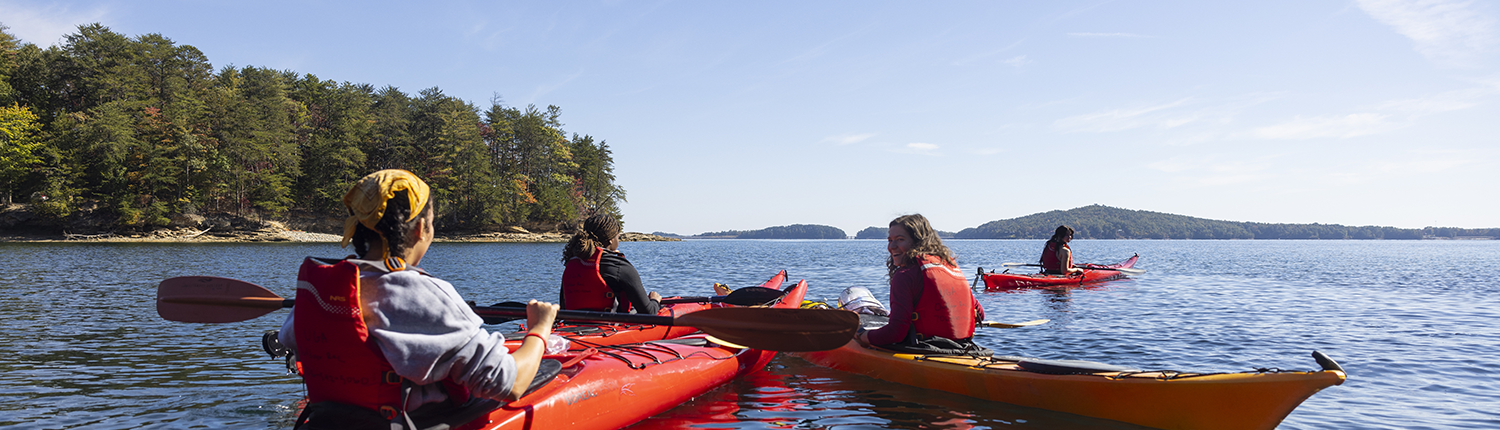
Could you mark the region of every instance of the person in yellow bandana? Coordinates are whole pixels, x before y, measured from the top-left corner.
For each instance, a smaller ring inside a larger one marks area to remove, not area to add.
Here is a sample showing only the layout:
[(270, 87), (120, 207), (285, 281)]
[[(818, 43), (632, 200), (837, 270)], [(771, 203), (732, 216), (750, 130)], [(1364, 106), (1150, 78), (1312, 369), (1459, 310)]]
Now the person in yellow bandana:
[(422, 406), (446, 403), (460, 405), (472, 398), (511, 400), (519, 398), (532, 383), (542, 359), (558, 305), (532, 300), (527, 306), (527, 334), (518, 350), (508, 352), (503, 335), (485, 330), (480, 319), (449, 283), (418, 269), (434, 238), (434, 207), (427, 183), (405, 170), (381, 170), (360, 179), (342, 200), (350, 212), (341, 246), (354, 245), (355, 254), (343, 259), (306, 258), (299, 272), (296, 303), (277, 338), (297, 355), (308, 394), (308, 405), (297, 422), (297, 428), (411, 427)]

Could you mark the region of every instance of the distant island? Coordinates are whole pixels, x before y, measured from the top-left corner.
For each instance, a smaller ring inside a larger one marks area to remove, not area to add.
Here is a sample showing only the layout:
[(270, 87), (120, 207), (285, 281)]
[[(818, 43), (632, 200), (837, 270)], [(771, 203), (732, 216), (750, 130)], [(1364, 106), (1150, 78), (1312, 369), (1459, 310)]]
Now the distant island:
[[(1067, 225), (1075, 229), (1075, 239), (1202, 239), (1395, 240), (1445, 239), (1452, 240), (1486, 240), (1500, 238), (1500, 228), (1469, 229), (1450, 227), (1428, 227), (1417, 229), (1375, 226), (1346, 226), (1335, 224), (1280, 224), (1213, 220), (1165, 213), (1117, 208), (1099, 205), (1092, 205), (1068, 210), (1058, 210), (990, 222), (954, 233), (937, 231), (942, 239), (1048, 239), (1059, 225)], [(750, 231), (723, 231), (688, 236), (656, 231), (652, 235), (670, 239), (842, 239), (846, 237), (843, 230), (830, 226), (797, 224)], [(853, 239), (886, 239), (888, 228), (871, 226), (857, 232)]]
[(1035, 214), (1017, 218), (994, 221), (959, 231), (955, 237), (961, 239), (1048, 239), (1058, 225), (1068, 225), (1076, 230), (1075, 238), (1084, 239), (1353, 239), (1379, 240), (1454, 239), (1493, 239), (1500, 236), (1500, 228), (1472, 229), (1445, 227), (1430, 227), (1419, 229), (1373, 226), (1346, 226), (1335, 224), (1278, 224), (1213, 220), (1156, 212), (1132, 210), (1098, 205), (1092, 205), (1064, 211), (1060, 210)]
[(681, 239), (848, 239), (847, 234), (839, 228), (823, 225), (795, 224), (793, 225), (769, 227), (764, 229), (743, 231), (735, 230), (704, 233), (692, 236), (683, 236), (671, 233), (657, 232), (651, 234), (663, 237)]
[[(868, 227), (856, 233), (854, 239), (886, 239), (888, 236), (888, 227)], [(943, 231), (937, 231), (939, 237), (944, 239), (955, 238), (956, 233)]]

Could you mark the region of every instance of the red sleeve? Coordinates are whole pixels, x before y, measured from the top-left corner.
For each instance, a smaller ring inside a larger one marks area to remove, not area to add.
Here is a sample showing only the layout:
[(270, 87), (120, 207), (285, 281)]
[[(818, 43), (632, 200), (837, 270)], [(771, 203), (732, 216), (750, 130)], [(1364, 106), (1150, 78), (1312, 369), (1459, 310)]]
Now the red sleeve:
[(920, 266), (916, 266), (915, 270), (909, 269), (901, 269), (891, 275), (890, 296), (890, 316), (889, 323), (884, 327), (869, 332), (868, 339), (873, 345), (882, 345), (898, 343), (904, 341), (910, 329), (911, 317), (917, 296), (923, 285), (922, 271)]

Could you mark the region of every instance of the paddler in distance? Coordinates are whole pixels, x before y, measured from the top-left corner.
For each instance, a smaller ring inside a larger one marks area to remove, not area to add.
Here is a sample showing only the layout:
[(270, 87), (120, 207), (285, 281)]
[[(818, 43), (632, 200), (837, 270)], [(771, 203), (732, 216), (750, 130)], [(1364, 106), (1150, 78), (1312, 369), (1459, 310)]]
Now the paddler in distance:
[(1046, 243), (1040, 259), (1041, 270), (1043, 274), (1075, 276), (1083, 274), (1083, 269), (1074, 266), (1071, 250), (1068, 244), (1073, 238), (1075, 230), (1065, 225), (1060, 225), (1055, 231), (1053, 236)]
[(482, 329), (482, 321), (449, 283), (416, 268), (430, 247), (435, 232), (434, 207), (428, 185), (412, 173), (402, 170), (382, 170), (361, 178), (342, 200), (350, 212), (341, 246), (355, 245), (356, 254), (342, 259), (306, 258), (299, 272), (296, 303), (278, 335), (279, 341), (297, 354), (309, 401), (295, 425), (297, 429), (350, 428), (414, 428), (409, 413), (424, 405), (463, 401), (471, 396), (509, 401), (522, 396), (537, 372), (558, 307), (553, 304), (532, 300), (527, 306), (527, 334), (518, 350), (508, 354), (503, 335)]
[(635, 268), (618, 249), (622, 227), (620, 222), (611, 214), (599, 213), (585, 218), (577, 227), (563, 251), (562, 260), (565, 266), (559, 296), (559, 303), (563, 309), (655, 315), (659, 311), (662, 298), (657, 292), (647, 293)]
[(954, 253), (944, 245), (926, 218), (918, 213), (895, 218), (889, 225), (887, 249), (889, 253), (887, 263), (890, 291), (889, 323), (878, 329), (860, 332), (856, 337), (861, 343), (904, 352), (922, 353), (991, 355), (989, 350), (974, 343), (972, 339), (977, 321), (983, 320), (983, 309), (973, 295), (965, 276), (956, 264)]

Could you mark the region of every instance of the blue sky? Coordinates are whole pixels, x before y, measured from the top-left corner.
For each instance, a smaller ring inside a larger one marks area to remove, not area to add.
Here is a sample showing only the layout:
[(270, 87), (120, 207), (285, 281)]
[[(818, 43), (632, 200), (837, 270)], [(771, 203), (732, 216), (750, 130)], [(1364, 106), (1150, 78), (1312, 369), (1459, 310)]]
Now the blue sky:
[(1232, 221), (1500, 228), (1500, 4), (1479, 1), (1401, 0), (1206, 2), (1193, 1), (701, 2), (650, 1), (500, 2), (176, 1), (122, 2), (0, 0), (0, 21), (25, 42), (52, 46), (81, 24), (97, 22), (128, 36), (157, 33), (202, 50), (215, 66), (258, 66), (313, 74), (323, 79), (395, 86), (410, 94), (431, 86), (484, 107), (497, 94), (509, 105), (561, 106), (566, 131), (605, 139), (614, 151), (618, 181), (627, 191), (626, 230), (687, 234), (803, 223), (838, 226), (850, 234), (907, 213), (923, 213), (941, 230), (955, 231), (990, 221), (1095, 204)]

